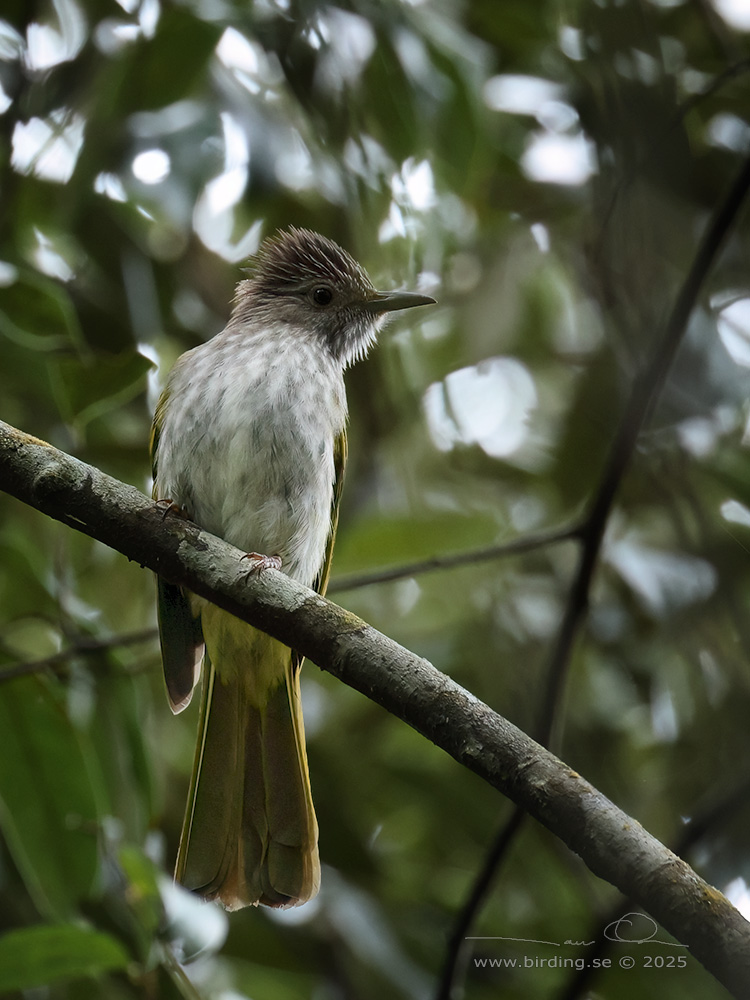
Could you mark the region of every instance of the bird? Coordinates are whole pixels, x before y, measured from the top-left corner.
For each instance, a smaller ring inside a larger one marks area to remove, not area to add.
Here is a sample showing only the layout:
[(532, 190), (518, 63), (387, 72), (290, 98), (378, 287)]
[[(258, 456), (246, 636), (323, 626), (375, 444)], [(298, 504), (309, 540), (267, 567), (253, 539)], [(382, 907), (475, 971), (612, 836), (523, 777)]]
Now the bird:
[[(347, 406), (343, 372), (366, 355), (392, 312), (435, 303), (431, 296), (405, 291), (377, 291), (364, 268), (334, 241), (305, 228), (289, 227), (264, 239), (236, 290), (229, 322), (218, 335), (182, 355), (174, 365), (155, 409), (151, 440), (154, 498), (245, 552), (254, 573), (276, 568), (323, 595), (328, 581), (347, 451)], [(202, 675), (197, 745), (175, 869), (176, 882), (231, 911), (253, 904), (286, 909), (316, 896), (320, 883), (318, 828), (311, 793), (300, 696), (300, 656), (280, 642), (176, 584), (157, 577), (159, 633), (167, 695), (173, 714), (185, 710)]]

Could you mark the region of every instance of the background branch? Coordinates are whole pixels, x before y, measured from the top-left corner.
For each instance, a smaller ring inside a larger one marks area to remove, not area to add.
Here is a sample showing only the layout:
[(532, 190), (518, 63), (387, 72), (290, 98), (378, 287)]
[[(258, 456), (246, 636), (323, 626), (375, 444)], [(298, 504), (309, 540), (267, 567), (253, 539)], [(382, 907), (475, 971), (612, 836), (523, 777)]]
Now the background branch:
[(682, 341), (691, 315), (707, 277), (741, 208), (750, 187), (750, 158), (747, 158), (722, 203), (711, 220), (701, 241), (690, 269), (680, 289), (653, 357), (635, 383), (619, 425), (604, 469), (582, 528), (583, 541), (577, 570), (572, 585), (549, 670), (549, 679), (538, 731), (544, 743), (552, 733), (555, 709), (564, 681), (573, 646), (588, 609), (589, 594), (602, 543), (605, 528), (623, 477), (630, 463), (641, 431), (649, 417)]
[(448, 569), (485, 562), (504, 557), (523, 554), (541, 548), (578, 538), (581, 532), (580, 525), (574, 524), (556, 529), (465, 552), (437, 556), (381, 570), (334, 578), (327, 589), (329, 593), (346, 591), (411, 577), (435, 570)]
[(90, 656), (102, 651), (153, 642), (159, 637), (156, 629), (150, 628), (131, 633), (99, 638), (80, 637), (73, 645), (41, 659), (14, 664), (0, 669), (0, 684), (22, 676), (27, 676), (50, 669), (56, 669), (74, 658), (82, 656)]
[(6, 424), (0, 422), (0, 485), (3, 490), (54, 518), (101, 541), (174, 582), (178, 582), (299, 650), (326, 670), (386, 708), (530, 813), (583, 859), (593, 873), (608, 881), (643, 906), (737, 997), (745, 996), (750, 974), (750, 926), (725, 897), (568, 766), (431, 665), (344, 610), (278, 572), (269, 571), (260, 578), (246, 578), (238, 550), (179, 518), (164, 518), (162, 510), (140, 492)]
[[(690, 269), (678, 293), (663, 333), (652, 358), (635, 382), (623, 414), (606, 463), (587, 513), (579, 525), (550, 536), (548, 542), (574, 538), (581, 542), (577, 565), (548, 669), (548, 681), (543, 688), (543, 702), (535, 734), (540, 743), (554, 747), (554, 731), (559, 719), (558, 708), (575, 642), (588, 610), (589, 595), (607, 523), (622, 479), (632, 459), (640, 433), (647, 421), (685, 334), (688, 322), (708, 275), (741, 208), (750, 186), (750, 161), (748, 157), (707, 227)], [(465, 946), (465, 936), (487, 897), (496, 872), (520, 830), (522, 818), (516, 810), (496, 835), (460, 913), (450, 939), (437, 1000), (446, 1000), (451, 996), (459, 973), (460, 955)], [(727, 72), (733, 74), (747, 68), (744, 64)]]

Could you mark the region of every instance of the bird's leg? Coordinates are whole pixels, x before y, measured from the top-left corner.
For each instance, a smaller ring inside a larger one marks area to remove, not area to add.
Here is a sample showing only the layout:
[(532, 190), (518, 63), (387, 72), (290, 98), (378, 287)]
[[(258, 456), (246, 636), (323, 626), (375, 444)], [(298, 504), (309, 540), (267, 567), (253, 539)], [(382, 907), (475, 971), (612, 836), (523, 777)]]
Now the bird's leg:
[(186, 520), (190, 519), (186, 509), (168, 499), (157, 499), (155, 502), (156, 505), (164, 508), (162, 518), (166, 519), (167, 515), (171, 513)]
[(262, 572), (269, 569), (280, 570), (282, 565), (281, 557), (277, 555), (268, 555), (255, 552), (249, 552), (242, 556), (241, 560), (248, 560), (252, 563), (249, 570), (245, 575), (245, 579), (254, 575), (258, 575)]

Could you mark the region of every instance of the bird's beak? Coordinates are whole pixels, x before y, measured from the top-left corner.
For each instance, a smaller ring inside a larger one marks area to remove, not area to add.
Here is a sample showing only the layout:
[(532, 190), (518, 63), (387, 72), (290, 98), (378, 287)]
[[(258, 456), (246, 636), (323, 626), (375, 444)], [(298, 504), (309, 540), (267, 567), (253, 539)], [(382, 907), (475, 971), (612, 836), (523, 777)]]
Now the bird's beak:
[(366, 312), (380, 313), (400, 310), (425, 305), (435, 304), (436, 300), (432, 297), (415, 293), (399, 291), (391, 292), (376, 292), (361, 305)]

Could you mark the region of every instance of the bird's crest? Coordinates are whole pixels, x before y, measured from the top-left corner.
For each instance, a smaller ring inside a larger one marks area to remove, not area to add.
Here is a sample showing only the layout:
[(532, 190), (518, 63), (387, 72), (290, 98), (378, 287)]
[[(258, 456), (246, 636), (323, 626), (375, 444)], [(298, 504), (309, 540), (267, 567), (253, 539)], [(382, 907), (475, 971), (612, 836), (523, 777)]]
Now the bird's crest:
[(344, 250), (332, 241), (321, 235), (306, 229), (291, 227), (265, 239), (249, 264), (252, 284), (258, 291), (273, 294), (316, 280), (324, 280), (338, 286), (352, 284), (364, 291), (371, 291), (373, 286), (365, 270)]

